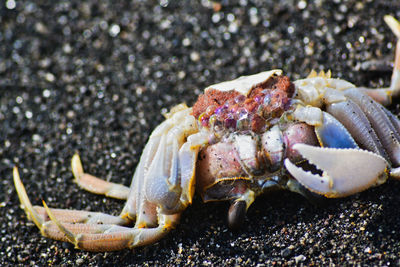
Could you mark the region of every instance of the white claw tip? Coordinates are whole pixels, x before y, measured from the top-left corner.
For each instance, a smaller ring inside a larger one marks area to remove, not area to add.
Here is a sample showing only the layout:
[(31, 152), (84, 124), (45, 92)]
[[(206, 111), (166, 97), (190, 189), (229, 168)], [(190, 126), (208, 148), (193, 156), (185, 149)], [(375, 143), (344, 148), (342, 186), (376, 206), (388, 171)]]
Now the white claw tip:
[(84, 173), (81, 161), (79, 156), (77, 153), (73, 155), (71, 162), (71, 166), (74, 177), (78, 180), (83, 173)]
[(390, 15), (386, 15), (385, 17), (384, 15), (384, 20), (386, 23), (397, 37), (398, 38), (400, 39), (400, 22), (394, 18), (394, 17)]

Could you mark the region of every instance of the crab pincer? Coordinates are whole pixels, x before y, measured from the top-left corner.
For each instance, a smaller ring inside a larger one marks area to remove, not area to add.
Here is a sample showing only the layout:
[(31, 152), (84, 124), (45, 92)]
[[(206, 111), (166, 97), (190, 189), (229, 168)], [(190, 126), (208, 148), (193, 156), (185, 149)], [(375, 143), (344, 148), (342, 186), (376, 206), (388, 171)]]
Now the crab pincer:
[(285, 161), (285, 167), (295, 179), (311, 191), (329, 197), (345, 197), (360, 192), (373, 186), (379, 185), (385, 182), (388, 176), (386, 171), (389, 163), (382, 157), (369, 151), (351, 148), (346, 149), (326, 148), (316, 147), (297, 143), (294, 147), (308, 162), (314, 165), (322, 172), (322, 176), (318, 174), (314, 174), (309, 171), (305, 171), (296, 166), (287, 159)]

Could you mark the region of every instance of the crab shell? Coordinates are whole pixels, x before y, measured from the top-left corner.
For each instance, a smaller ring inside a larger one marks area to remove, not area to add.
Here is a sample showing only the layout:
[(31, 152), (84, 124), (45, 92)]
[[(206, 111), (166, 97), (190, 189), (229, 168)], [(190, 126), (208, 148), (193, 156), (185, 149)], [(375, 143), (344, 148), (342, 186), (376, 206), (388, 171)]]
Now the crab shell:
[[(400, 121), (380, 104), (389, 104), (392, 97), (400, 94), (400, 42), (397, 43), (395, 67), (390, 88), (373, 89), (359, 88), (344, 80), (330, 78), (330, 72), (317, 74), (313, 71), (308, 78), (294, 82), (294, 91), (289, 90), (283, 94), (284, 103), (271, 113), (261, 113), (269, 119), (265, 124), (256, 124), (256, 131), (246, 123), (238, 131), (230, 125), (230, 112), (223, 111), (222, 119), (228, 119), (225, 126), (209, 124), (216, 107), (206, 112), (208, 121), (194, 114), (193, 109), (181, 104), (165, 114), (166, 118), (152, 133), (145, 147), (129, 188), (123, 185), (107, 182), (84, 172), (79, 156), (75, 155), (72, 160), (72, 169), (77, 185), (91, 192), (126, 200), (123, 210), (119, 216), (84, 211), (51, 209), (44, 203), (40, 206), (32, 206), (19, 176), (18, 169), (14, 168), (13, 177), (21, 204), (28, 216), (38, 227), (44, 236), (73, 243), (78, 248), (94, 251), (107, 251), (146, 245), (158, 241), (178, 223), (181, 212), (192, 202), (196, 184), (204, 200), (232, 199), (233, 203), (229, 211), (229, 225), (235, 228), (244, 218), (245, 212), (257, 195), (276, 189), (286, 189), (306, 195), (310, 192), (329, 197), (344, 197), (385, 182), (388, 176), (400, 178)], [(240, 100), (250, 97), (253, 90), (265, 86), (271, 79), (281, 76), (282, 70), (273, 70), (213, 85), (205, 89), (205, 94), (212, 90), (232, 96), (241, 95)], [(400, 23), (388, 15), (385, 20), (400, 39)], [(312, 168), (313, 172), (303, 170), (302, 167)], [(134, 221), (135, 227), (128, 227)], [(211, 122), (219, 122), (218, 118)]]

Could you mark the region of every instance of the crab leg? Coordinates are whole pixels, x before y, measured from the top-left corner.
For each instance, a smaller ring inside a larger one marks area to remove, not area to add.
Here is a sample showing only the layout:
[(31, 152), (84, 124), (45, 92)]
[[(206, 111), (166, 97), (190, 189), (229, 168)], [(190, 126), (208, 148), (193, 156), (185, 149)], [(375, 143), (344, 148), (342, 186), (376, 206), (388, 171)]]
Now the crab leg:
[(400, 95), (400, 22), (393, 17), (388, 15), (384, 17), (386, 23), (391, 29), (398, 39), (396, 44), (395, 59), (394, 67), (392, 75), (391, 84), (389, 88), (376, 89), (364, 88), (358, 88), (363, 92), (367, 94), (371, 97), (376, 101), (384, 105), (391, 105), (392, 97), (396, 97)]
[[(128, 198), (121, 213), (120, 217), (128, 217), (134, 220), (136, 217), (137, 211), (146, 208), (148, 212), (145, 211), (145, 214), (139, 216), (140, 225), (144, 225), (143, 226), (155, 221), (155, 217), (150, 214), (154, 214), (155, 208), (150, 205), (146, 199), (145, 195), (143, 191), (146, 176), (151, 164), (153, 163), (153, 159), (155, 158), (157, 150), (159, 149), (162, 137), (168, 130), (172, 128), (174, 122), (170, 122), (171, 118), (161, 123), (153, 132), (150, 137), (144, 149), (138, 165), (136, 168), (134, 175), (132, 179), (131, 188)], [(178, 111), (175, 116), (188, 112), (186, 107), (186, 111)]]
[(49, 237), (58, 240), (70, 242), (74, 244), (76, 248), (92, 251), (110, 251), (150, 244), (156, 242), (168, 233), (175, 226), (179, 219), (179, 214), (171, 215), (159, 215), (157, 228), (130, 228), (122, 226), (128, 224), (128, 220), (122, 218), (101, 213), (93, 212), (70, 210), (51, 209), (43, 202), (44, 207), (35, 206), (33, 207), (26, 193), (26, 191), (20, 179), (16, 166), (14, 169), (14, 182), (21, 204), (30, 220), (34, 222), (40, 230), (43, 236)]
[(123, 218), (128, 217), (136, 220), (135, 228), (141, 228), (154, 226), (158, 224), (160, 214), (165, 215), (178, 214), (191, 202), (194, 191), (194, 174), (198, 151), (208, 141), (208, 134), (202, 133), (198, 133), (197, 124), (194, 117), (191, 114), (191, 109), (181, 105), (174, 111), (167, 115), (167, 119), (156, 128), (151, 135), (142, 155), (140, 162), (136, 170), (132, 181), (131, 190), (127, 201), (121, 214)]
[(191, 109), (186, 107), (182, 107), (171, 115), (153, 131), (145, 148), (132, 181), (132, 189), (121, 215), (123, 217), (127, 216), (131, 217), (136, 216), (132, 213), (139, 214), (135, 226), (140, 227), (151, 225), (157, 222), (156, 207), (161, 214), (173, 214), (178, 213), (191, 202), (191, 197), (186, 194), (193, 195), (193, 190), (190, 190), (191, 184), (194, 180), (194, 168), (197, 157), (198, 149), (207, 141), (203, 134), (199, 136), (195, 118), (191, 114)]
[(368, 119), (379, 138), (389, 157), (392, 164), (396, 166), (400, 166), (400, 136), (387, 113), (385, 112), (383, 107), (374, 101), (368, 96), (363, 94), (359, 91), (355, 89), (350, 89), (345, 92), (346, 96), (357, 104), (361, 109)]
[(352, 101), (351, 99), (341, 102), (332, 104), (327, 106), (327, 111), (337, 119), (351, 134), (354, 138), (357, 143), (360, 144), (361, 148), (366, 149), (375, 153), (383, 157), (388, 160), (389, 159), (387, 154), (374, 129), (372, 127), (367, 117), (363, 112), (359, 106)]
[(344, 92), (349, 99), (343, 102), (334, 103), (327, 106), (327, 111), (338, 119), (349, 131), (362, 148), (369, 150), (383, 157), (392, 164), (390, 171), (390, 176), (394, 178), (400, 179), (400, 169), (399, 165), (400, 155), (400, 123), (399, 119), (384, 107), (376, 103), (373, 99), (368, 96), (363, 94), (356, 89), (350, 89)]
[(393, 96), (398, 96), (400, 93), (400, 22), (393, 17), (388, 15), (384, 17), (384, 19), (387, 24), (391, 29), (398, 39), (396, 45), (395, 60), (393, 73), (390, 88), (393, 93)]
[[(67, 223), (108, 224), (114, 224), (123, 225), (130, 224), (128, 220), (115, 216), (97, 212), (82, 211), (76, 210), (51, 209), (53, 214), (58, 218), (56, 219)], [(43, 229), (46, 228), (49, 223), (49, 219), (48, 215), (46, 211), (43, 207), (37, 206), (32, 206), (32, 205), (28, 197), (24, 186), (20, 178), (19, 173), (17, 167), (14, 167), (13, 173), (13, 177), (15, 186), (21, 205), (25, 211), (29, 219), (33, 221), (41, 231), (43, 234)]]
[(180, 201), (183, 206), (186, 206), (192, 203), (192, 199), (194, 194), (195, 188), (195, 171), (198, 154), (200, 149), (208, 142), (209, 134), (207, 131), (201, 131), (188, 137), (187, 142), (183, 144), (179, 152), (179, 156), (180, 170), (181, 180), (180, 182), (182, 190)]
[(341, 149), (316, 147), (302, 144), (296, 144), (293, 148), (298, 151), (301, 155), (323, 172), (322, 176), (305, 171), (292, 163), (287, 158), (284, 163), (286, 168), (293, 177), (309, 190), (327, 197), (345, 197), (362, 191), (372, 186), (382, 184), (387, 178), (386, 170), (388, 166), (387, 161), (382, 157), (374, 153), (365, 150), (355, 149)]
[(75, 178), (75, 182), (82, 188), (92, 193), (105, 195), (105, 196), (123, 200), (127, 200), (130, 188), (123, 185), (105, 181), (96, 177), (91, 175), (84, 172), (80, 158), (78, 154), (75, 154), (72, 158), (71, 165), (72, 171)]
[[(154, 214), (155, 208), (151, 207), (147, 202), (142, 191), (144, 182), (145, 170), (147, 170), (152, 158), (154, 158), (157, 149), (161, 138), (158, 136), (156, 137), (151, 137), (146, 145), (144, 149), (138, 165), (136, 168), (134, 175), (132, 179), (131, 188), (128, 198), (120, 215), (121, 217), (128, 218), (132, 220), (136, 219), (137, 210), (142, 210), (146, 213), (141, 216), (141, 225), (146, 225), (156, 220), (154, 216), (148, 217)], [(140, 207), (140, 202), (142, 206), (147, 208), (145, 209)]]
[(388, 109), (384, 108), (383, 109), (389, 118), (393, 125), (393, 126), (398, 133), (400, 133), (400, 120), (393, 114), (388, 110)]
[[(152, 203), (165, 206), (165, 209), (173, 209), (177, 203), (180, 192), (180, 188), (176, 186), (176, 182), (174, 181), (178, 176), (178, 159), (177, 154), (179, 149), (176, 140), (172, 141), (171, 145), (167, 146), (167, 136), (163, 135), (154, 158), (153, 158), (145, 177), (145, 182), (144, 186), (146, 199)], [(172, 180), (172, 183), (168, 182)]]
[[(64, 223), (75, 223), (98, 224), (109, 224), (126, 225), (130, 223), (129, 219), (125, 219), (118, 216), (114, 216), (98, 212), (94, 212), (78, 210), (74, 210), (58, 209), (52, 208), (51, 210), (54, 215), (60, 221)], [(41, 206), (33, 206), (33, 207), (37, 214), (45, 222), (50, 221), (50, 219), (45, 208)]]
[(117, 225), (69, 224), (63, 224), (58, 221), (44, 202), (43, 204), (53, 224), (46, 233), (51, 238), (69, 242), (74, 244), (75, 248), (90, 251), (109, 251), (120, 250), (126, 248), (134, 248), (134, 247), (147, 245), (158, 241), (174, 228), (179, 219), (179, 214), (175, 215), (160, 215), (159, 220), (159, 226), (155, 228), (129, 228)]

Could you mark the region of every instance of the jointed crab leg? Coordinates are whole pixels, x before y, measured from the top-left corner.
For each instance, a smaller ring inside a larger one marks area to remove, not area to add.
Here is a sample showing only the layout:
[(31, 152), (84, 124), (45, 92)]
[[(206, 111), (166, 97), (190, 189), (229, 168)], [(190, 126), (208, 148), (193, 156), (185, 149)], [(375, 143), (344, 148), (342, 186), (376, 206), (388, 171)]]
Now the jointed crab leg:
[[(131, 228), (120, 226), (128, 223), (128, 221), (122, 218), (100, 213), (81, 211), (49, 209), (44, 202), (44, 207), (33, 207), (27, 195), (24, 187), (20, 179), (16, 166), (14, 169), (14, 181), (21, 204), (29, 218), (37, 225), (43, 235), (58, 240), (71, 242), (78, 248), (93, 251), (109, 251), (140, 246), (156, 242), (171, 230), (175, 225), (179, 219), (179, 214), (173, 215), (159, 215), (158, 221), (159, 226), (155, 228)], [(71, 218), (67, 218), (69, 214), (77, 217)], [(45, 216), (43, 209), (47, 212)], [(94, 216), (92, 220), (88, 218)], [(47, 216), (51, 219), (48, 220)]]
[[(131, 190), (128, 197), (123, 209), (120, 215), (121, 217), (128, 218), (132, 220), (140, 221), (140, 226), (145, 226), (149, 224), (148, 222), (152, 222), (155, 221), (155, 217), (147, 218), (153, 214), (155, 210), (154, 208), (150, 211), (148, 210), (150, 205), (147, 205), (147, 209), (144, 207), (143, 209), (139, 206), (141, 202), (143, 206), (146, 201), (142, 191), (144, 182), (144, 179), (141, 178), (145, 176), (145, 170), (147, 170), (148, 166), (155, 154), (156, 150), (159, 145), (160, 137), (150, 137), (150, 138), (143, 151), (138, 165), (136, 168), (131, 184)], [(137, 220), (136, 216), (138, 210), (144, 210), (140, 220)]]
[[(284, 165), (295, 179), (311, 191), (330, 197), (344, 197), (364, 190), (372, 186), (381, 184), (386, 180), (389, 173), (385, 170), (391, 165), (397, 168), (400, 164), (400, 137), (398, 131), (400, 123), (396, 117), (388, 115), (385, 109), (368, 96), (360, 92), (356, 87), (343, 92), (349, 99), (343, 102), (329, 104), (327, 110), (346, 126), (357, 141), (365, 149), (373, 151), (374, 153), (364, 150), (357, 149), (349, 142), (344, 142), (344, 146), (337, 146), (335, 142), (331, 144), (329, 140), (331, 136), (337, 139), (341, 140), (347, 130), (343, 128), (329, 127), (329, 116), (324, 117), (321, 125), (315, 127), (318, 138), (322, 140), (321, 144), (326, 148), (314, 147), (302, 144), (297, 144), (293, 147), (307, 160), (323, 172), (323, 176), (306, 172), (286, 159)], [(396, 169), (391, 168), (390, 175), (399, 178), (400, 168)], [(330, 131), (320, 131), (326, 128)], [(333, 147), (342, 149), (335, 149)]]
[[(76, 210), (51, 209), (53, 214), (58, 218), (56, 219), (64, 223), (74, 223), (112, 224), (125, 225), (129, 223), (129, 221), (125, 219), (119, 217), (97, 212), (92, 212)], [(43, 235), (46, 235), (47, 229), (52, 224), (49, 220), (49, 217), (44, 207), (36, 206), (32, 206), (32, 205), (28, 197), (24, 186), (21, 181), (17, 167), (14, 167), (13, 174), (14, 182), (16, 190), (20, 200), (21, 205), (25, 211), (29, 219), (32, 220), (41, 231)]]
[(81, 161), (78, 154), (75, 154), (72, 159), (71, 165), (73, 174), (75, 178), (75, 182), (82, 188), (92, 193), (105, 195), (105, 196), (123, 200), (127, 200), (130, 188), (123, 185), (105, 181), (89, 174), (84, 173)]
[(192, 203), (195, 188), (195, 177), (194, 179), (196, 165), (198, 154), (201, 148), (208, 142), (209, 134), (207, 131), (201, 131), (188, 137), (186, 143), (182, 145), (179, 154), (180, 169), (182, 194), (181, 195), (180, 201), (182, 205), (186, 206)]
[(42, 230), (44, 222), (44, 220), (36, 211), (32, 206), (32, 205), (26, 193), (26, 191), (20, 179), (19, 173), (17, 167), (14, 167), (13, 171), (13, 175), (14, 183), (21, 205), (29, 219), (33, 221), (37, 227), (41, 230), (42, 234), (44, 235), (43, 231)]
[[(78, 210), (72, 210), (60, 209), (50, 208), (55, 217), (60, 221), (64, 223), (75, 223), (98, 224), (107, 224), (126, 225), (130, 223), (128, 219), (110, 215), (98, 212), (94, 212)], [(37, 206), (33, 206), (33, 207), (37, 214), (37, 215), (41, 217), (45, 222), (50, 221), (50, 217), (49, 217), (45, 208), (41, 206)]]
[[(194, 179), (194, 168), (198, 151), (205, 141), (204, 134), (197, 133), (197, 124), (194, 118), (191, 114), (191, 109), (182, 105), (171, 115), (153, 131), (145, 148), (141, 157), (140, 162), (136, 169), (133, 179), (130, 193), (121, 215), (123, 217), (135, 218), (137, 213), (136, 223), (136, 227), (143, 227), (155, 225), (157, 221), (156, 213), (160, 212), (164, 214), (171, 214), (178, 213), (190, 203), (191, 199), (188, 195), (193, 195), (193, 189), (189, 190)], [(158, 206), (159, 210), (155, 211)]]
[[(196, 120), (190, 113), (191, 109), (181, 110), (182, 115), (177, 113), (165, 122), (174, 121), (170, 123), (172, 127), (162, 135), (157, 151), (148, 166), (145, 176), (145, 183), (143, 188), (146, 195), (147, 200), (157, 205), (162, 213), (168, 214), (172, 214), (180, 211), (189, 204), (181, 202), (181, 196), (188, 194), (188, 189), (185, 184), (193, 180), (194, 170), (198, 150), (204, 143), (206, 139), (202, 134), (198, 132)], [(157, 129), (156, 129), (150, 138), (157, 134)], [(186, 135), (190, 137), (185, 140)]]
[(388, 15), (384, 17), (384, 19), (387, 24), (391, 29), (398, 39), (396, 46), (396, 54), (395, 58), (394, 69), (392, 77), (391, 86), (392, 91), (396, 92), (395, 95), (396, 97), (400, 92), (400, 41), (400, 22), (393, 17)]
[(156, 242), (166, 235), (170, 230), (174, 228), (179, 219), (179, 214), (175, 215), (161, 215), (159, 219), (159, 226), (155, 228), (129, 228), (115, 225), (71, 224), (63, 224), (57, 221), (56, 217), (52, 213), (45, 203), (43, 202), (45, 208), (51, 219), (58, 229), (58, 231), (54, 229), (50, 233), (49, 237), (50, 237), (64, 241), (68, 241), (75, 245), (75, 248), (91, 251), (111, 251), (142, 246)]
[(357, 104), (365, 114), (379, 138), (379, 139), (386, 151), (392, 163), (396, 166), (400, 166), (400, 135), (397, 131), (391, 120), (388, 116), (383, 107), (376, 102), (372, 100), (369, 96), (365, 95), (356, 89), (351, 89), (345, 92), (346, 96)]
[(398, 38), (396, 46), (395, 57), (395, 61), (392, 75), (391, 84), (389, 88), (376, 89), (364, 88), (358, 88), (371, 97), (376, 101), (384, 105), (390, 105), (393, 97), (398, 97), (400, 94), (400, 22), (393, 17), (387, 14), (384, 19), (386, 23), (390, 28), (396, 36)]
[(341, 124), (347, 129), (358, 144), (363, 148), (373, 152), (383, 157), (388, 160), (390, 160), (386, 152), (375, 131), (372, 127), (367, 117), (358, 105), (351, 100), (349, 99), (342, 102), (332, 104), (327, 106), (327, 112), (328, 112), (340, 121)]
[[(72, 162), (72, 169), (77, 182), (82, 187), (88, 191), (116, 198), (127, 199), (126, 205), (120, 217), (111, 216), (106, 214), (82, 211), (51, 209), (43, 202), (43, 207), (32, 206), (27, 195), (16, 168), (14, 170), (14, 180), (21, 203), (29, 217), (35, 222), (43, 235), (54, 239), (71, 242), (77, 248), (94, 251), (107, 251), (140, 246), (156, 242), (171, 230), (178, 221), (182, 210), (191, 202), (194, 191), (194, 174), (198, 151), (208, 141), (208, 133), (197, 132), (197, 125), (190, 109), (185, 106), (180, 106), (166, 121), (156, 128), (146, 146), (132, 181), (132, 190), (120, 185), (103, 181), (84, 172), (78, 155), (74, 155)], [(124, 227), (129, 223), (136, 219), (134, 228)]]

